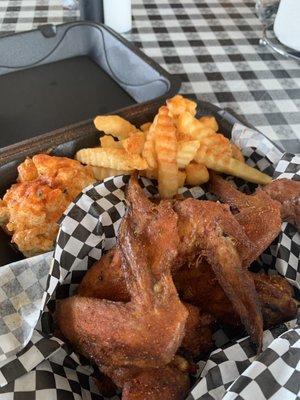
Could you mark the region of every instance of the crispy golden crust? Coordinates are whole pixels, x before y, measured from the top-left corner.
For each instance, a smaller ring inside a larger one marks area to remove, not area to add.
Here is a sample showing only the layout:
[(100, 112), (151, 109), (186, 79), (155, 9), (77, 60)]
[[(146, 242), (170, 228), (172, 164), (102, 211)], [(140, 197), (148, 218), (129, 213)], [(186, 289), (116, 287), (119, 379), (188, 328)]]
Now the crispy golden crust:
[(39, 181), (32, 181), (15, 184), (9, 189), (4, 197), (4, 201), (9, 215), (9, 220), (5, 226), (9, 233), (12, 234), (12, 242), (16, 244), (21, 252), (28, 257), (39, 253), (48, 251), (52, 249), (58, 230), (57, 222), (60, 217), (67, 206), (69, 202), (64, 193), (59, 189), (53, 189), (46, 184)]
[(80, 193), (82, 189), (95, 181), (90, 168), (83, 167), (78, 161), (65, 158), (53, 157), (44, 154), (40, 154), (24, 161), (18, 168), (19, 174), (18, 179), (19, 183), (13, 185), (6, 193), (3, 199), (0, 203), (0, 223), (12, 236), (12, 240), (23, 254), (28, 257), (53, 249), (54, 243), (58, 230), (58, 221), (70, 202)]
[[(191, 263), (187, 264), (178, 271), (174, 277), (174, 282), (177, 288), (179, 295), (182, 300), (193, 304), (200, 308), (202, 312), (208, 312), (214, 316), (220, 323), (237, 327), (241, 325), (240, 319), (234, 310), (228, 298), (218, 282), (210, 266), (203, 260), (195, 260)], [(296, 316), (297, 312), (296, 304), (292, 297), (293, 296), (291, 286), (280, 276), (268, 276), (264, 274), (248, 272), (253, 278), (262, 312), (264, 324), (264, 328), (269, 328), (283, 322), (290, 320)]]
[(193, 357), (199, 356), (206, 353), (212, 349), (214, 344), (212, 337), (212, 324), (214, 319), (211, 315), (199, 311), (199, 308), (185, 302), (184, 304), (188, 312), (188, 316), (185, 327), (185, 334), (181, 344), (181, 348), (188, 356)]
[(244, 264), (248, 265), (256, 259), (272, 242), (276, 238), (280, 232), (281, 228), (280, 203), (271, 199), (269, 195), (262, 190), (258, 190), (255, 194), (249, 196), (234, 188), (232, 184), (215, 174), (211, 174), (210, 185), (210, 190), (215, 194), (223, 201), (227, 203), (237, 211), (235, 217), (239, 223), (245, 230), (248, 237), (253, 244), (252, 249), (248, 255), (243, 254)]
[(131, 181), (127, 193), (127, 199), (130, 205), (127, 215), (123, 218), (119, 233), (119, 244), (122, 256), (122, 266), (131, 300), (128, 304), (78, 296), (67, 298), (58, 304), (56, 316), (59, 327), (63, 335), (82, 353), (88, 356), (101, 366), (152, 368), (168, 364), (174, 356), (183, 338), (185, 323), (188, 315), (187, 311), (180, 301), (170, 273), (170, 268), (177, 254), (178, 243), (177, 224), (177, 216), (168, 202), (163, 202), (156, 206), (145, 197), (140, 195), (142, 191), (134, 177)]
[(272, 182), (264, 187), (263, 189), (272, 199), (277, 201), (281, 203), (281, 216), (283, 220), (288, 222), (292, 224), (300, 231), (300, 182), (286, 179), (280, 179)]
[(182, 400), (186, 398), (190, 383), (188, 375), (171, 366), (167, 366), (163, 368), (148, 370), (142, 372), (124, 385), (122, 396), (122, 400)]

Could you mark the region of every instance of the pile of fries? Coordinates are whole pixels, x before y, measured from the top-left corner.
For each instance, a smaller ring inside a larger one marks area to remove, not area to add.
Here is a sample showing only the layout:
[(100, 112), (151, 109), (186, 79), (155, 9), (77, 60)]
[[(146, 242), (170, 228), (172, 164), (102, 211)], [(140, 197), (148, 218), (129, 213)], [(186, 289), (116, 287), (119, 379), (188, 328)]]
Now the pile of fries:
[(170, 98), (159, 110), (153, 121), (142, 125), (139, 129), (124, 119), (115, 115), (97, 116), (94, 121), (95, 127), (106, 135), (100, 138), (100, 147), (95, 148), (83, 149), (77, 152), (76, 157), (82, 164), (92, 165), (96, 179), (102, 180), (108, 177), (138, 170), (141, 175), (153, 179), (157, 179), (160, 196), (164, 198), (171, 198), (177, 194), (179, 188), (185, 185), (197, 186), (206, 183), (209, 179), (208, 169), (242, 178), (247, 181), (259, 184), (266, 184), (270, 182), (271, 178), (246, 164), (240, 149), (224, 136), (218, 132), (219, 128), (216, 119), (212, 116), (204, 116), (199, 119), (196, 118), (196, 103), (180, 95)]

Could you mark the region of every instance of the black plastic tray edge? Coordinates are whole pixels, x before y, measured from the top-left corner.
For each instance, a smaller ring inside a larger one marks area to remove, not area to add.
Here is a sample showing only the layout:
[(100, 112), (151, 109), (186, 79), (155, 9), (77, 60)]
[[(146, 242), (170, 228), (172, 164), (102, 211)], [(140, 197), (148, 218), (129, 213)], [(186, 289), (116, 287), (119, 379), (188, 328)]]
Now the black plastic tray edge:
[[(98, 141), (99, 133), (95, 128), (91, 120), (89, 120), (49, 133), (48, 141), (39, 142), (37, 146), (30, 146), (29, 144), (25, 147), (0, 159), (0, 174), (2, 169), (7, 173), (6, 168), (9, 171), (10, 181), (7, 186), (9, 187), (15, 180), (17, 176), (17, 165), (21, 162), (28, 156), (51, 149), (55, 152), (53, 153), (61, 156), (65, 155), (66, 150), (57, 152), (56, 147), (66, 145), (72, 143), (72, 149), (74, 149), (74, 141), (78, 147), (78, 142), (92, 139), (95, 143), (90, 145), (97, 145)], [(256, 129), (248, 123), (246, 119), (238, 115), (233, 111), (229, 109), (222, 109), (210, 103), (203, 101), (198, 101), (198, 115), (214, 115), (218, 121), (220, 127), (220, 131), (230, 138), (230, 134), (234, 123), (239, 122), (250, 128)], [(154, 116), (162, 102), (151, 103), (140, 106), (133, 106), (117, 111), (116, 114), (120, 115), (138, 125), (145, 122)], [(12, 249), (8, 244), (8, 235), (7, 237), (1, 229), (0, 234), (0, 245), (2, 257), (0, 259), (10, 257), (10, 261), (0, 261), (0, 266), (17, 260), (23, 258), (21, 254)], [(275, 147), (280, 148), (273, 143)]]
[[(103, 24), (86, 21), (75, 21), (77, 22), (64, 23), (59, 26), (76, 26), (81, 25), (100, 26), (118, 39), (121, 43), (132, 51), (136, 55), (158, 72), (161, 75), (169, 81), (169, 90), (163, 95), (149, 101), (132, 106), (126, 107), (120, 110), (116, 110), (110, 114), (122, 115), (124, 112), (127, 116), (127, 110), (137, 106), (138, 112), (148, 107), (156, 107), (164, 102), (164, 100), (175, 95), (179, 90), (181, 83), (180, 79), (175, 75), (171, 74), (165, 70), (158, 64), (144, 53), (137, 47), (110, 28)], [(48, 141), (52, 135), (55, 136), (59, 136), (59, 132), (91, 122), (91, 120), (87, 120), (69, 126), (64, 128), (60, 128), (52, 132), (40, 135), (34, 138), (28, 139), (0, 149), (0, 166), (2, 163), (2, 159), (18, 153), (23, 149), (30, 148), (37, 145), (41, 141)], [(43, 29), (48, 29), (51, 25), (47, 25), (41, 26), (36, 29), (26, 32), (19, 32), (12, 34), (4, 35), (3, 37), (20, 35), (35, 31), (39, 31), (43, 32)]]

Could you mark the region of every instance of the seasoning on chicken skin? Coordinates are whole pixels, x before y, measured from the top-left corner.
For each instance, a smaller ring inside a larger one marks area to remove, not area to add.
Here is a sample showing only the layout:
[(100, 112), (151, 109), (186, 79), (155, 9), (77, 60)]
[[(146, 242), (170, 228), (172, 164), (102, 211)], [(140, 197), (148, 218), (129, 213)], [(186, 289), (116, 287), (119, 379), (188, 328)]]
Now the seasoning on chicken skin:
[(0, 201), (0, 223), (3, 228), (8, 234), (12, 235), (12, 241), (25, 256), (29, 257), (34, 255), (52, 250), (54, 246), (54, 242), (58, 231), (58, 221), (69, 204), (82, 190), (82, 189), (95, 181), (91, 169), (83, 166), (78, 161), (60, 157), (52, 157), (44, 154), (40, 154), (24, 161), (18, 168), (19, 174), (18, 179), (19, 183), (14, 184), (6, 193), (2, 201)]
[(188, 260), (190, 255), (201, 255), (207, 259), (213, 270), (219, 283), (232, 303), (234, 308), (240, 317), (253, 342), (257, 347), (258, 351), (260, 351), (262, 341), (263, 325), (261, 313), (252, 277), (248, 275), (246, 270), (242, 266), (241, 259), (236, 249), (234, 240), (237, 233), (236, 231), (233, 236), (226, 235), (230, 225), (236, 227), (236, 221), (234, 217), (230, 212), (227, 206), (208, 201), (200, 201), (193, 199), (187, 199), (177, 203), (174, 208), (178, 215), (178, 226), (180, 241), (180, 245), (182, 249), (181, 255), (185, 250)]
[(93, 359), (106, 374), (106, 367), (113, 368), (133, 367), (142, 368), (153, 368), (167, 365), (172, 359), (181, 343), (188, 313), (180, 301), (170, 273), (170, 266), (176, 257), (179, 240), (177, 230), (177, 216), (168, 203), (161, 202), (157, 207), (145, 197), (140, 199), (134, 188), (129, 185), (127, 196), (130, 205), (127, 215), (123, 218), (119, 232), (119, 244), (122, 256), (122, 266), (131, 299), (129, 303), (114, 302), (105, 300), (76, 296), (65, 299), (58, 304), (56, 315), (59, 327), (63, 335), (83, 354)]
[(282, 220), (290, 223), (300, 230), (300, 182), (292, 180), (286, 179), (278, 179), (268, 184), (262, 188), (272, 199), (277, 201), (281, 203), (281, 216)]
[(245, 230), (248, 237), (253, 244), (252, 251), (245, 261), (245, 265), (250, 265), (273, 241), (277, 237), (281, 230), (280, 203), (274, 200), (264, 191), (260, 189), (251, 195), (247, 195), (234, 188), (232, 184), (222, 178), (217, 174), (211, 173), (210, 178), (210, 190), (224, 202), (233, 207), (236, 212), (235, 217), (239, 223)]
[[(241, 321), (231, 304), (224, 291), (218, 283), (217, 279), (210, 266), (203, 260), (199, 260), (195, 259), (194, 262), (187, 264), (174, 275), (174, 282), (177, 288), (180, 298), (184, 301), (195, 305), (200, 308), (200, 312), (207, 312), (214, 316), (218, 322), (235, 327), (241, 326)], [(297, 313), (297, 307), (295, 302), (292, 297), (293, 295), (292, 288), (284, 278), (280, 276), (270, 276), (260, 273), (247, 272), (253, 278), (262, 312), (264, 324), (264, 328), (269, 328), (278, 324), (295, 318)]]
[(122, 400), (183, 400), (186, 396), (188, 392), (190, 384), (190, 381), (187, 373), (182, 372), (172, 365), (169, 365), (163, 368), (146, 370), (143, 371), (131, 380), (126, 382), (123, 388), (122, 395)]

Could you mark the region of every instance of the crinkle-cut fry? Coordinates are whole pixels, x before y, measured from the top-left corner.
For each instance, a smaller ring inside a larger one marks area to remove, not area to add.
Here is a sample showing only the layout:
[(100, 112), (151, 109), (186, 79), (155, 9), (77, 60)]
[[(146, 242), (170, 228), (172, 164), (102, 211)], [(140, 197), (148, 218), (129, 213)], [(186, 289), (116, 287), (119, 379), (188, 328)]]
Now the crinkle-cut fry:
[(186, 184), (193, 186), (198, 186), (207, 182), (208, 182), (209, 178), (209, 173), (207, 168), (204, 164), (194, 163), (196, 162), (192, 162), (188, 165), (187, 165), (185, 170), (186, 172)]
[(146, 122), (148, 123), (145, 123), (140, 126), (140, 130), (145, 133), (147, 133), (149, 130), (152, 123), (150, 122)]
[(157, 159), (155, 149), (155, 144), (154, 140), (155, 132), (155, 128), (157, 121), (157, 117), (155, 117), (154, 121), (153, 121), (147, 134), (146, 135), (144, 146), (142, 153), (143, 158), (146, 160), (150, 169), (156, 169), (157, 167)]
[(245, 163), (230, 157), (222, 155), (218, 155), (209, 150), (205, 152), (201, 150), (201, 145), (195, 157), (195, 162), (202, 163), (209, 169), (244, 179), (246, 181), (264, 185), (272, 181), (272, 178), (256, 169), (251, 167)]
[(185, 185), (186, 177), (187, 175), (185, 171), (180, 171), (179, 169), (178, 174), (178, 187), (180, 188), (184, 186)]
[(184, 112), (187, 112), (194, 116), (196, 115), (196, 111), (197, 103), (193, 101), (180, 95), (175, 95), (174, 97), (167, 100), (166, 103), (170, 113), (175, 119), (179, 117), (178, 116)]
[(178, 191), (178, 177), (177, 154), (177, 149), (176, 128), (172, 119), (169, 115), (169, 111), (167, 107), (163, 106), (159, 110), (157, 117), (156, 123), (154, 128), (155, 132), (154, 138), (155, 144), (155, 150), (157, 155), (158, 173), (158, 185), (160, 196), (163, 198), (172, 198)]
[(102, 167), (92, 167), (93, 172), (96, 180), (101, 181), (109, 177), (116, 176), (124, 174), (129, 174), (133, 172), (133, 170), (131, 171), (127, 171), (114, 169)]
[(231, 147), (232, 157), (242, 162), (246, 162), (245, 161), (244, 157), (239, 147), (233, 143), (232, 142), (230, 143)]
[(140, 131), (135, 131), (137, 132), (132, 133), (128, 138), (121, 141), (122, 144), (124, 149), (129, 153), (134, 154), (141, 154), (143, 150), (145, 142), (145, 136), (144, 132)]
[(190, 163), (194, 158), (199, 147), (200, 143), (200, 141), (196, 140), (190, 140), (188, 141), (180, 141), (178, 142), (177, 155), (177, 160), (178, 168), (182, 169)]
[(121, 141), (115, 141), (112, 136), (108, 135), (103, 135), (105, 136), (100, 137), (100, 144), (102, 148), (122, 148), (122, 144)]
[(225, 156), (232, 157), (232, 149), (230, 141), (224, 136), (221, 134), (217, 134), (215, 133), (208, 136), (204, 137), (200, 140), (199, 151), (202, 152), (210, 151), (218, 155), (222, 155), (221, 154)]
[(210, 135), (215, 134), (214, 130), (208, 127), (202, 122), (195, 118), (188, 112), (183, 112), (178, 118), (176, 124), (178, 131), (179, 134), (187, 135), (191, 138), (189, 139), (199, 140), (205, 137)]
[(115, 115), (107, 115), (105, 116), (97, 116), (94, 120), (94, 124), (97, 130), (102, 131), (106, 134), (108, 134), (118, 138), (120, 140), (125, 139), (129, 136), (131, 132), (137, 131), (137, 128), (128, 121), (119, 116)]
[(203, 117), (199, 118), (199, 121), (205, 125), (207, 127), (211, 129), (215, 132), (218, 132), (219, 126), (218, 128), (218, 124), (215, 118), (216, 117), (210, 116), (201, 116)]
[[(149, 179), (159, 180), (158, 179), (158, 170), (156, 169), (152, 170), (148, 169), (144, 170), (139, 172), (140, 175), (148, 178)], [(178, 185), (179, 187), (183, 187), (185, 183), (186, 175), (187, 174), (183, 171), (178, 170)]]
[(76, 159), (82, 163), (93, 166), (97, 166), (116, 169), (119, 170), (130, 171), (135, 169), (142, 170), (148, 168), (147, 162), (139, 155), (135, 154), (131, 154), (127, 153), (125, 149), (103, 148), (88, 148), (79, 150), (76, 155)]

